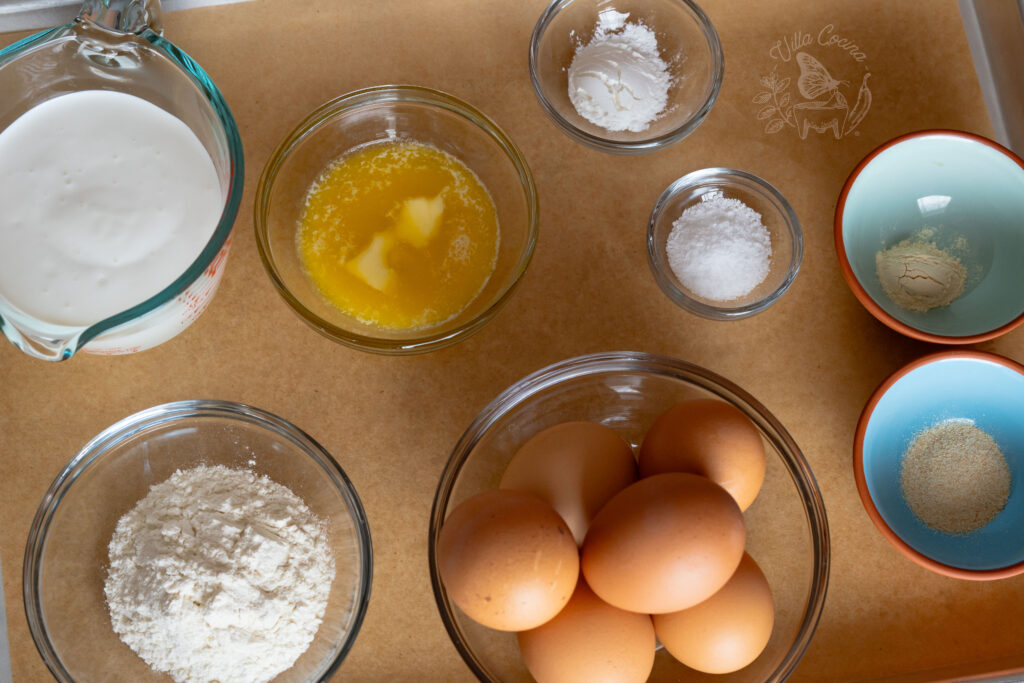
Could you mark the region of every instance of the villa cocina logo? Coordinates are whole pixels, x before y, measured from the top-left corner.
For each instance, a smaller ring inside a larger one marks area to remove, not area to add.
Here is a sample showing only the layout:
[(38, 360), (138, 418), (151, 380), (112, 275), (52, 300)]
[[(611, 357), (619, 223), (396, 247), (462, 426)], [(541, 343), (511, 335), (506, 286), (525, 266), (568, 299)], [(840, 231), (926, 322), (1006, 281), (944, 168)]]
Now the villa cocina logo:
[[(816, 35), (798, 31), (775, 42), (767, 53), (773, 61), (771, 72), (761, 76), (759, 81), (762, 88), (751, 100), (757, 107), (757, 119), (764, 122), (764, 133), (775, 134), (787, 127), (794, 128), (801, 139), (806, 139), (811, 130), (817, 133), (832, 133), (837, 140), (853, 132), (869, 111), (873, 99), (867, 82), (871, 74), (866, 64), (866, 55), (857, 43), (837, 33), (834, 24), (827, 24)], [(843, 67), (842, 75), (857, 74), (854, 82), (835, 78), (825, 64)], [(796, 101), (792, 94), (793, 76), (796, 76), (796, 88), (802, 100)]]

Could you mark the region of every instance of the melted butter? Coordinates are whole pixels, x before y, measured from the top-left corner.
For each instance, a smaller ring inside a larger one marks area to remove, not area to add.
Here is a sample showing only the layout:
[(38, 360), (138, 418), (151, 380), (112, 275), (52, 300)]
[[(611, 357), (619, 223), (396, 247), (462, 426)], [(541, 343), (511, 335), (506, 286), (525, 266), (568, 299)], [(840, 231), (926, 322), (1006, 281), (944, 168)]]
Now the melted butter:
[(495, 268), (499, 237), (496, 209), (489, 193), (474, 173), (457, 158), (432, 146), (412, 141), (390, 141), (361, 147), (331, 163), (309, 190), (296, 236), (299, 256), (314, 284), (329, 302), (361, 322), (389, 329), (412, 329), (435, 326), (461, 313), (481, 291)]

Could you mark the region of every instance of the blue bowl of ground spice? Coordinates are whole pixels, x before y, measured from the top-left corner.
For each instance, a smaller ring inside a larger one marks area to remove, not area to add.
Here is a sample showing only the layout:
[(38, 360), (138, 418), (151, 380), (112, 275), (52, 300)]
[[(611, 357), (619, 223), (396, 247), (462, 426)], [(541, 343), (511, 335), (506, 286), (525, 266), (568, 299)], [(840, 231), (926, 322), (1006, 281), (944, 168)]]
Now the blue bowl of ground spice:
[(770, 183), (746, 171), (724, 168), (709, 168), (690, 173), (676, 180), (658, 198), (648, 223), (647, 246), (650, 267), (660, 288), (674, 303), (694, 314), (714, 320), (734, 320), (760, 313), (779, 300), (795, 280), (802, 260), (803, 242), (799, 220), (786, 198)]
[(952, 577), (979, 580), (999, 579), (1024, 572), (1024, 490), (1018, 484), (1024, 465), (1024, 366), (1004, 357), (984, 352), (955, 350), (928, 355), (898, 370), (875, 391), (862, 413), (855, 436), (854, 469), (858, 491), (868, 515), (886, 538), (907, 557), (932, 571)]

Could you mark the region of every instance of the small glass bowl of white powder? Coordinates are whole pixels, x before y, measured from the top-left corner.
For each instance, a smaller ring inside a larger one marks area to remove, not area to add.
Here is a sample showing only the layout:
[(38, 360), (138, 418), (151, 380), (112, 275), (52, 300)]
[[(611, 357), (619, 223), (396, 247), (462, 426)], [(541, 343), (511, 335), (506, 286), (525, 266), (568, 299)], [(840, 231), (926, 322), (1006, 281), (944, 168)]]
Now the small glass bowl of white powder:
[(559, 128), (578, 142), (601, 151), (619, 154), (637, 154), (655, 151), (674, 144), (693, 132), (709, 113), (722, 84), (723, 58), (719, 38), (706, 14), (692, 0), (649, 0), (614, 3), (606, 0), (554, 0), (541, 16), (530, 39), (529, 64), (532, 83), (540, 103)]
[(339, 667), (358, 633), (368, 603), (372, 569), (370, 533), (360, 500), (342, 469), (320, 445), (292, 424), (258, 409), (225, 401), (184, 401), (151, 408), (119, 421), (89, 442), (64, 468), (47, 492), (31, 526), (25, 559), (25, 606), (32, 637), (46, 665), (59, 681), (119, 680), (259, 683), (282, 674), (287, 681), (324, 681)]
[(673, 182), (657, 200), (648, 223), (647, 246), (650, 266), (658, 285), (672, 301), (689, 312), (711, 319), (733, 320), (747, 317), (763, 311), (779, 299), (795, 280), (802, 259), (803, 243), (799, 220), (786, 198), (771, 184), (748, 172), (723, 168), (709, 168), (690, 173)]

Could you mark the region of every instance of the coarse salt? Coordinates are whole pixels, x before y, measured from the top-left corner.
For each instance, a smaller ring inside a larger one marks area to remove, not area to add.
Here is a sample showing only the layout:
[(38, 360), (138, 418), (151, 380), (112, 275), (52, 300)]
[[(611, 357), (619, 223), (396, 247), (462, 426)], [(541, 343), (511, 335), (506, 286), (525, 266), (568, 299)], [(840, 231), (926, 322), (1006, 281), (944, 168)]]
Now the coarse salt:
[(715, 193), (702, 197), (702, 201), (687, 208), (674, 223), (667, 240), (666, 251), (670, 268), (682, 285), (695, 295), (713, 301), (730, 301), (747, 295), (763, 282), (769, 273), (772, 253), (770, 235), (759, 214), (740, 200)]

